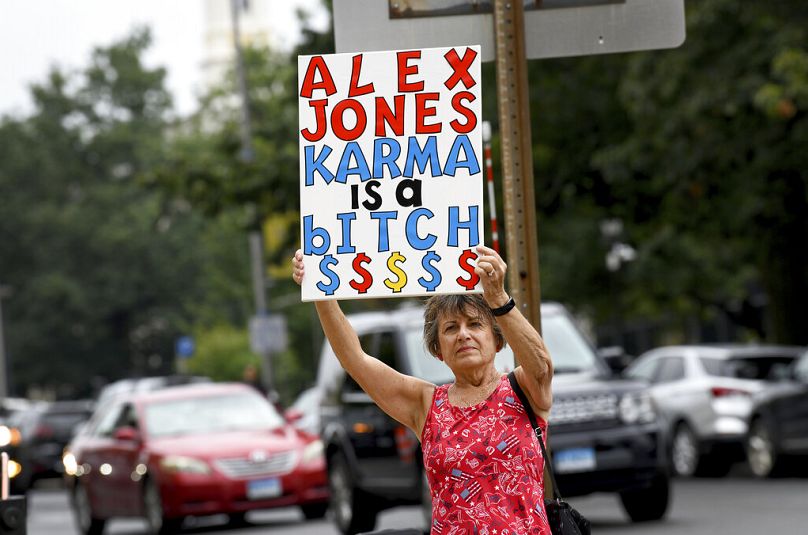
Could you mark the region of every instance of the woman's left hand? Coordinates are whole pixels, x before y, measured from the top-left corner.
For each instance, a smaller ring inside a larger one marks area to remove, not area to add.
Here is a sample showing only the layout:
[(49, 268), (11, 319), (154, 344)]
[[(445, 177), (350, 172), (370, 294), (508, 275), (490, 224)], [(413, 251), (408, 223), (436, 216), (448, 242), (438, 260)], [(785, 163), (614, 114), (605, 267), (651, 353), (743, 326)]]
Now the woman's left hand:
[(501, 306), (508, 302), (510, 298), (504, 288), (505, 277), (507, 266), (504, 261), (496, 251), (480, 244), (476, 249), (478, 256), (475, 271), (480, 278), (483, 290), (483, 296), (490, 308), (496, 308)]

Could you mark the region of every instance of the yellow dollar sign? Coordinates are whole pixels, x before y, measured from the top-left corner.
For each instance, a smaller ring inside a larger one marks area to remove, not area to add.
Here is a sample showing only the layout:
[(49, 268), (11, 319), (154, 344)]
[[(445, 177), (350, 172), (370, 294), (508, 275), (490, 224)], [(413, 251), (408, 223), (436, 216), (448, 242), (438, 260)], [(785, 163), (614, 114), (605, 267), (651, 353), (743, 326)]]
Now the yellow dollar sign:
[(389, 288), (393, 290), (394, 293), (399, 293), (406, 284), (407, 282), (407, 278), (406, 274), (396, 263), (406, 261), (406, 258), (398, 252), (394, 252), (388, 259), (387, 264), (388, 269), (399, 278), (395, 282), (388, 278), (384, 280), (384, 284)]

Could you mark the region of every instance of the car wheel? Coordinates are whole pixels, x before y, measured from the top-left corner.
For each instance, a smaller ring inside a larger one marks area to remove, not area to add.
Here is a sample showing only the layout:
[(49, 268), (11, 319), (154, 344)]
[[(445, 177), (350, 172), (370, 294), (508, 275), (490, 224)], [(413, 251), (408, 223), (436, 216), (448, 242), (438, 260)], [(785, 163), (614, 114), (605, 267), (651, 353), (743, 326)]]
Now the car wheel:
[(669, 506), (670, 490), (670, 478), (665, 474), (660, 473), (655, 476), (650, 487), (628, 491), (621, 492), (620, 495), (621, 502), (627, 514), (633, 522), (642, 522), (658, 520), (662, 519), (665, 515)]
[(676, 428), (673, 436), (671, 448), (671, 464), (675, 475), (683, 477), (691, 477), (695, 475), (699, 469), (700, 458), (699, 445), (694, 433), (687, 424), (681, 423)]
[(76, 484), (73, 493), (73, 507), (79, 532), (85, 535), (102, 535), (107, 519), (96, 518), (92, 510), (92, 506), (84, 484)]
[(307, 504), (300, 507), (304, 517), (308, 520), (318, 519), (323, 518), (326, 514), (328, 507), (328, 503), (317, 503), (313, 504)]
[(342, 535), (354, 535), (361, 532), (374, 530), (378, 511), (372, 502), (361, 490), (356, 488), (345, 460), (341, 455), (335, 455), (329, 464), (329, 472), (328, 476), (335, 522)]
[(747, 438), (746, 445), (747, 460), (751, 471), (756, 477), (763, 478), (772, 477), (777, 475), (782, 465), (782, 460), (779, 455), (772, 440), (770, 432), (762, 419), (756, 419), (752, 424)]
[(154, 535), (167, 535), (176, 533), (180, 530), (183, 518), (169, 518), (165, 517), (160, 492), (156, 484), (151, 479), (147, 479), (143, 489), (143, 508), (150, 533)]

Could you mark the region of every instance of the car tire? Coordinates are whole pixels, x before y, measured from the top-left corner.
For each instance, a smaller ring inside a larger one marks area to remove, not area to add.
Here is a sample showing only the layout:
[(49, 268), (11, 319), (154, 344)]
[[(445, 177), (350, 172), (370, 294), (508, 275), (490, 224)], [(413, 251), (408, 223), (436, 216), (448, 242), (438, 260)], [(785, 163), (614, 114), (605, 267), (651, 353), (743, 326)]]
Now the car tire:
[(306, 520), (310, 520), (319, 519), (325, 517), (328, 509), (328, 503), (316, 503), (310, 504), (301, 505), (300, 508)]
[(371, 531), (375, 528), (378, 509), (373, 502), (373, 499), (356, 487), (349, 470), (347, 462), (342, 455), (337, 454), (332, 458), (328, 468), (328, 478), (331, 495), (331, 500), (335, 523), (340, 532), (344, 535), (353, 535), (367, 531)]
[(771, 432), (763, 419), (759, 418), (752, 421), (745, 445), (748, 465), (753, 475), (759, 478), (764, 478), (775, 477), (781, 473), (784, 463), (781, 455), (779, 455), (771, 436)]
[(703, 469), (699, 443), (692, 429), (685, 423), (681, 423), (675, 427), (671, 442), (671, 465), (674, 475), (681, 477), (693, 477), (699, 474)]
[(76, 483), (72, 495), (73, 508), (79, 533), (86, 535), (101, 535), (105, 529), (106, 519), (99, 518), (94, 515), (87, 491), (84, 485)]
[(650, 487), (621, 492), (620, 499), (625, 511), (633, 522), (643, 522), (659, 520), (663, 518), (667, 512), (670, 500), (670, 479), (667, 474), (660, 473), (655, 476)]
[(169, 518), (164, 516), (164, 512), (159, 488), (152, 479), (146, 479), (143, 489), (143, 509), (148, 527), (149, 531), (152, 535), (167, 535), (174, 534), (180, 531), (182, 524), (184, 518)]

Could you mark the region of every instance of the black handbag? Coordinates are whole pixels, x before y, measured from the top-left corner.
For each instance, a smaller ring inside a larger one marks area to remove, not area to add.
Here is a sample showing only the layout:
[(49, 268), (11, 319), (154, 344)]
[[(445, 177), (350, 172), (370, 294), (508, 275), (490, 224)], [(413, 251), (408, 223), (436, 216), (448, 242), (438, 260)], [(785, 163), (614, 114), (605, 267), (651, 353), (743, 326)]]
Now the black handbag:
[(546, 450), (542, 431), (537, 422), (534, 413), (524, 392), (518, 383), (512, 370), (508, 377), (512, 388), (524, 406), (532, 427), (537, 437), (545, 463), (545, 470), (549, 473), (553, 488), (553, 499), (545, 499), (545, 508), (552, 535), (591, 535), (590, 522), (567, 502), (563, 500), (558, 490), (558, 486), (555, 479), (550, 460)]

